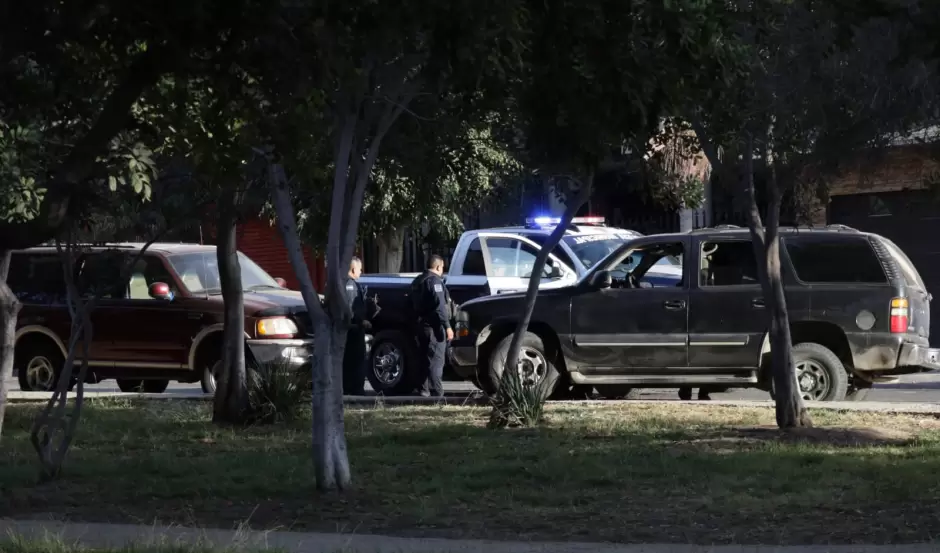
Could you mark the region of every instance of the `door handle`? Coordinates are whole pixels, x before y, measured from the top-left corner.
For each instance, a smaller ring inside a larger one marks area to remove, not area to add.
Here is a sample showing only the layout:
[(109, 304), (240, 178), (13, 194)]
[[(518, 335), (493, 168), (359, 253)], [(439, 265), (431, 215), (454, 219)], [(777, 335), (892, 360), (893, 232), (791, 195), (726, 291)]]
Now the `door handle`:
[(668, 310), (677, 310), (684, 309), (686, 305), (686, 302), (682, 300), (666, 300), (663, 305)]
[(753, 308), (764, 308), (765, 306), (765, 302), (763, 298), (754, 298), (751, 303)]

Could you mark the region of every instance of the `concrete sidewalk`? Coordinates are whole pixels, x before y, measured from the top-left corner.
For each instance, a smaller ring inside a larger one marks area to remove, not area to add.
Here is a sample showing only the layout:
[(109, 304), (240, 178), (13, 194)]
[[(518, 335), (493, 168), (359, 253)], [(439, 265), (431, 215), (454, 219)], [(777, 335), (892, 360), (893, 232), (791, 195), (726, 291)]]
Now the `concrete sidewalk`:
[(0, 519), (0, 536), (18, 535), (28, 539), (58, 538), (65, 542), (100, 548), (119, 548), (129, 544), (144, 545), (150, 544), (212, 546), (221, 548), (254, 549), (272, 548), (293, 553), (575, 553), (936, 553), (938, 544), (921, 544), (876, 546), (872, 545), (754, 546), (731, 545), (727, 546), (663, 545), (631, 545), (572, 542), (517, 542), (404, 538), (372, 535), (311, 533), (277, 531), (265, 532), (198, 529), (175, 527), (24, 521)]

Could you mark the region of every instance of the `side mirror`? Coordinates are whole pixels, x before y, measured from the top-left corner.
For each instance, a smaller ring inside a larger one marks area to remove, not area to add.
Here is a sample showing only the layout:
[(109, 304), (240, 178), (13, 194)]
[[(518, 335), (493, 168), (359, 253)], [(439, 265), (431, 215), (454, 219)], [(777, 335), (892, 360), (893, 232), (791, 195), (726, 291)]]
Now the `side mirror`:
[(590, 286), (595, 289), (609, 289), (612, 285), (612, 277), (611, 272), (604, 270), (592, 274), (589, 283)]
[(285, 279), (278, 277), (274, 279), (277, 284), (283, 288), (287, 288), (287, 283)]
[(167, 283), (159, 282), (153, 282), (148, 288), (149, 296), (154, 299), (169, 301), (173, 300), (173, 295)]

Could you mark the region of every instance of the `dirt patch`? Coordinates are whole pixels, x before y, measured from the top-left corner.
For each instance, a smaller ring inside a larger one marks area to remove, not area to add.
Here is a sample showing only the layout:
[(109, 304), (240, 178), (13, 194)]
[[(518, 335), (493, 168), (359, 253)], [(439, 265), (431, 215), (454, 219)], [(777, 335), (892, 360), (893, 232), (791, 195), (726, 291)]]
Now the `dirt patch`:
[(692, 449), (720, 454), (726, 454), (763, 445), (769, 443), (794, 444), (804, 444), (842, 448), (905, 446), (913, 445), (914, 437), (912, 433), (899, 430), (874, 427), (816, 427), (781, 430), (775, 426), (755, 426), (728, 429), (673, 443), (680, 450)]

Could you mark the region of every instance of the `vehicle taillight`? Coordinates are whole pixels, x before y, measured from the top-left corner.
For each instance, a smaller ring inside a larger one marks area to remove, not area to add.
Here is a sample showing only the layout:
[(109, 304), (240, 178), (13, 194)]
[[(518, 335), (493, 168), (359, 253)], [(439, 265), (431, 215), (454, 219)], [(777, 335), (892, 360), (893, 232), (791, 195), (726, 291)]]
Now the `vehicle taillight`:
[(890, 319), (890, 331), (893, 333), (906, 333), (909, 325), (909, 303), (907, 298), (894, 298), (891, 300)]

